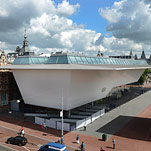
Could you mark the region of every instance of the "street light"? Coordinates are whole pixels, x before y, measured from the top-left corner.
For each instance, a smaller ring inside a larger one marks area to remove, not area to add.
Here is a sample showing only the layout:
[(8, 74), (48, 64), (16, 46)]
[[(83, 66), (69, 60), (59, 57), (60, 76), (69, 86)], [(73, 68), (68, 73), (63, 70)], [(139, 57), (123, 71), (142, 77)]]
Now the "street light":
[(22, 100), (24, 99), (19, 99), (17, 100), (11, 100), (7, 102), (13, 102), (20, 103), (21, 100)]
[(15, 101), (18, 103), (20, 103), (20, 100)]
[(62, 98), (61, 96), (62, 104), (62, 111), (60, 113), (60, 117), (62, 117), (62, 122), (61, 127), (62, 125), (61, 130), (61, 142), (62, 144), (64, 139), (63, 138), (63, 92), (62, 94)]
[[(11, 103), (11, 102), (15, 102), (15, 103), (19, 104), (21, 99), (20, 100), (18, 99), (19, 100), (15, 100), (7, 101)], [(7, 112), (10, 114), (12, 114), (12, 111), (10, 110)]]
[(10, 114), (12, 114), (12, 111), (7, 112)]

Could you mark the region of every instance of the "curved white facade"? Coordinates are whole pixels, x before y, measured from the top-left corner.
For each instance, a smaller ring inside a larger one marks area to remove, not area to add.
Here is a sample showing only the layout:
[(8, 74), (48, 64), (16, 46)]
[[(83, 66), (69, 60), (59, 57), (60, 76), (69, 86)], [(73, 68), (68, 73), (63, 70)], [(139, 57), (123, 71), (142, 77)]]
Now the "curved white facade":
[(116, 67), (106, 67), (77, 65), (79, 66), (71, 65), (48, 65), (34, 65), (36, 66), (28, 65), (23, 66), (19, 65), (17, 66), (11, 67), (15, 78), (25, 103), (35, 105), (47, 107), (52, 108), (61, 109), (61, 98), (63, 94), (64, 105), (63, 106), (64, 110), (69, 110), (76, 107), (80, 106), (93, 101), (99, 99), (106, 97), (110, 90), (114, 87), (130, 83), (137, 81), (143, 72), (146, 67), (132, 67), (126, 68)]

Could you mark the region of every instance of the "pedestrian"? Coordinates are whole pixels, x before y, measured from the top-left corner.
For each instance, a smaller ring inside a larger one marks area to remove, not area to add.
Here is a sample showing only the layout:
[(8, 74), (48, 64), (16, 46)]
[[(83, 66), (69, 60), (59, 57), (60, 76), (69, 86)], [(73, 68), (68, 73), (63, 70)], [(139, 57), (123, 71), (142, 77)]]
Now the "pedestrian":
[(24, 128), (22, 127), (20, 131), (20, 136), (23, 137), (24, 137)]
[(63, 135), (61, 138), (61, 144), (63, 144), (64, 140)]
[(86, 131), (86, 126), (84, 126), (84, 131)]
[(77, 135), (76, 140), (77, 140), (77, 144), (79, 144), (79, 135)]
[(84, 142), (82, 142), (80, 148), (81, 146), (81, 151), (84, 151), (85, 146)]
[(42, 123), (42, 127), (41, 125), (43, 132), (44, 130), (44, 125)]
[(113, 143), (113, 149), (115, 149), (115, 141), (114, 137), (112, 141)]
[(44, 119), (43, 127), (46, 132), (47, 128), (46, 121)]

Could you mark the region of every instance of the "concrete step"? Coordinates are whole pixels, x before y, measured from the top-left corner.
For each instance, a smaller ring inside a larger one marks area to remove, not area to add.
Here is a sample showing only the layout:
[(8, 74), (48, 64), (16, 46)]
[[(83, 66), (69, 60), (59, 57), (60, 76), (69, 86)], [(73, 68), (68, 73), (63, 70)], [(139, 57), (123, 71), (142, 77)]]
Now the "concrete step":
[(96, 109), (100, 110), (106, 108), (106, 106), (100, 106), (102, 105), (98, 106), (100, 105), (96, 105), (92, 107), (92, 109)]
[(48, 117), (48, 115), (47, 114), (43, 114), (33, 113), (24, 113), (24, 116), (28, 116), (32, 117), (33, 115), (33, 117), (37, 116), (42, 117)]
[(71, 118), (76, 119), (83, 119), (88, 117), (90, 116), (80, 115), (71, 115), (70, 118), (73, 119)]
[(76, 112), (72, 112), (72, 114), (83, 115), (87, 115), (91, 116), (91, 115), (95, 113), (93, 112), (82, 112), (74, 111)]
[[(77, 120), (78, 122), (78, 119), (63, 119), (63, 123), (64, 122), (69, 123), (76, 123)], [(61, 122), (62, 120), (61, 118), (51, 118), (56, 121)]]
[(94, 113), (100, 110), (98, 109), (86, 109), (86, 112), (92, 112)]

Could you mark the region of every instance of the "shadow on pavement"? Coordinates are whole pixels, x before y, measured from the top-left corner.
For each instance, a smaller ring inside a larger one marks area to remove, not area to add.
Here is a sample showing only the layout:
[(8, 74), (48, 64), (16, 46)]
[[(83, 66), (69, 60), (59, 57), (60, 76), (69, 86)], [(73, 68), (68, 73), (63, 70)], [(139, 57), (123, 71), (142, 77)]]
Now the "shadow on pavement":
[(113, 149), (113, 147), (107, 146), (106, 147), (106, 148), (111, 149)]
[(126, 123), (130, 121), (133, 117), (119, 116), (104, 126), (97, 130), (97, 132), (105, 133), (110, 134), (112, 134), (110, 135), (117, 133), (115, 132), (119, 131), (119, 126), (122, 128)]
[[(104, 126), (97, 130), (97, 132), (101, 132), (102, 133), (114, 135), (127, 138), (139, 140), (146, 141), (151, 141), (151, 119), (149, 118), (134, 117), (128, 116), (120, 116), (110, 122)], [(121, 128), (118, 132), (118, 128), (119, 130), (118, 126), (122, 127)]]

